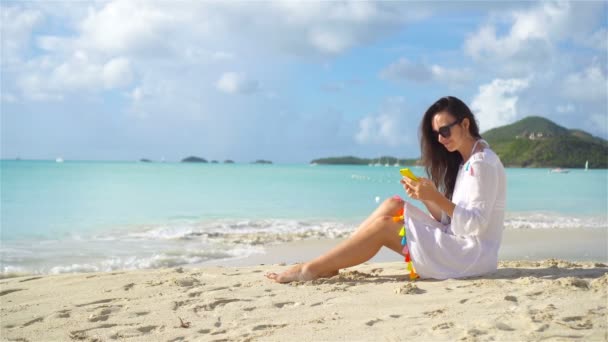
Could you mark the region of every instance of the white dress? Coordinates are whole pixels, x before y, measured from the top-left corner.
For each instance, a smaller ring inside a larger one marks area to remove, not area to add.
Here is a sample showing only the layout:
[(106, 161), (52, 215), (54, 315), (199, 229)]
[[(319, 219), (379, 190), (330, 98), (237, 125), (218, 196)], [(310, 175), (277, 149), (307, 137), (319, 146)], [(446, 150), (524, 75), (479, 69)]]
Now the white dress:
[(443, 213), (441, 222), (406, 201), (404, 208), (404, 219), (406, 227), (407, 243), (414, 268), (421, 278), (446, 279), (480, 275), (497, 270), (498, 254), (504, 227), (504, 216), (506, 197), (506, 178), (504, 168), (499, 158), (488, 146), (482, 151), (474, 153), (459, 169), (452, 200), (456, 206), (451, 220)]

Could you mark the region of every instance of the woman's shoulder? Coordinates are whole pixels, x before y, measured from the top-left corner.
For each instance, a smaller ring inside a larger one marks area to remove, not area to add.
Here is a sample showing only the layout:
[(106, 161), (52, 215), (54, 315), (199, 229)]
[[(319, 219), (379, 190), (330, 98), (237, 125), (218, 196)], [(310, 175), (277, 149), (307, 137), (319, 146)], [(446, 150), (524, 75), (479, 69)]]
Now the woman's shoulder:
[(498, 155), (487, 145), (482, 150), (475, 153), (471, 156), (470, 160), (471, 164), (475, 163), (476, 164), (485, 164), (489, 165), (496, 166), (500, 165), (502, 168), (502, 164)]

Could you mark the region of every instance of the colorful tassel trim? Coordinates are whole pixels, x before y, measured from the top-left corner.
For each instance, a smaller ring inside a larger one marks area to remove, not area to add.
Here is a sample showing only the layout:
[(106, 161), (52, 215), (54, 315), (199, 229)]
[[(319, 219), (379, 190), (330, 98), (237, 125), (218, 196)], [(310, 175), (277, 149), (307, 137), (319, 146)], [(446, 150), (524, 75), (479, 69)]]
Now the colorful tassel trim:
[[(406, 227), (405, 222), (399, 233), (399, 236), (402, 237), (401, 244), (403, 247), (402, 251), (405, 256), (405, 261), (407, 265), (407, 269), (410, 273), (409, 276), (410, 280), (414, 280), (420, 277), (415, 271), (414, 267), (412, 263), (410, 254), (409, 249), (407, 245), (406, 231)], [(404, 214), (403, 208), (398, 214), (398, 216), (393, 217), (393, 221), (395, 222), (404, 221)]]

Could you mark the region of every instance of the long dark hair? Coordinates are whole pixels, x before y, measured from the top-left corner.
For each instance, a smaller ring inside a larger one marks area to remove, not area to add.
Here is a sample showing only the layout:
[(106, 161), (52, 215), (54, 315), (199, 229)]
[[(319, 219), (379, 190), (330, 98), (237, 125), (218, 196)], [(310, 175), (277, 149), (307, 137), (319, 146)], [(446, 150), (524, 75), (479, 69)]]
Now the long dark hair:
[(427, 174), (437, 187), (448, 199), (452, 198), (459, 166), (463, 162), (462, 157), (458, 151), (450, 152), (438, 141), (437, 137), (433, 131), (432, 124), (433, 117), (439, 112), (446, 111), (452, 115), (459, 123), (467, 117), (470, 123), (469, 128), (469, 132), (471, 136), (477, 139), (481, 138), (476, 120), (473, 114), (467, 105), (457, 97), (447, 96), (441, 98), (429, 107), (424, 116), (420, 126), (420, 140), (422, 155), (422, 163), (425, 168)]

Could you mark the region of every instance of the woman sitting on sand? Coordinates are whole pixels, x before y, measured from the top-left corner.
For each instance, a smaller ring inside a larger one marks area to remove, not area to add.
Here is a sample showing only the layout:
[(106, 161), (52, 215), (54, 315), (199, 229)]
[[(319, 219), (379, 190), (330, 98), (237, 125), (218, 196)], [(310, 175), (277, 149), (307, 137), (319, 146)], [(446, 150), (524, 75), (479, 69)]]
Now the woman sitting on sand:
[[(498, 157), (481, 138), (475, 118), (468, 106), (457, 98), (449, 96), (440, 99), (427, 110), (422, 120), (420, 129), (421, 137), (422, 162), (430, 179), (420, 177), (417, 182), (404, 177), (401, 182), (410, 198), (422, 201), (431, 215), (396, 196), (385, 201), (363, 222), (353, 235), (326, 253), (309, 262), (296, 265), (281, 273), (267, 273), (268, 278), (281, 283), (310, 280), (337, 275), (340, 269), (358, 265), (372, 258), (383, 245), (403, 255), (399, 232), (405, 223), (407, 229), (407, 244), (415, 270), (421, 278), (445, 279), (480, 275), (497, 270), (497, 256), (502, 237), (506, 196), (506, 179), (503, 165)], [(404, 211), (404, 222), (394, 222), (393, 217)]]

